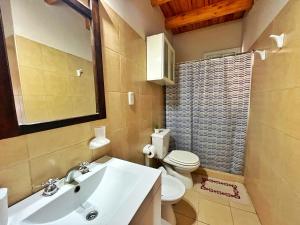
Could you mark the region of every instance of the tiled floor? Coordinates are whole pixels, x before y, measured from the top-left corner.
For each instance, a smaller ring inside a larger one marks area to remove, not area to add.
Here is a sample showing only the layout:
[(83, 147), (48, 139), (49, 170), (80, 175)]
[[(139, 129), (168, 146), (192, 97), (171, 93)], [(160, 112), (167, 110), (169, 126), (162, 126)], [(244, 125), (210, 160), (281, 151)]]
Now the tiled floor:
[[(261, 225), (257, 216), (255, 210), (243, 184), (212, 178), (211, 179), (218, 182), (230, 184), (228, 185), (216, 185), (216, 183), (207, 183), (206, 187), (219, 191), (219, 194), (205, 190), (200, 186), (203, 186), (202, 181), (202, 176), (198, 175), (194, 177), (194, 187), (187, 192), (182, 200), (174, 206), (177, 220), (177, 225)], [(221, 193), (234, 193), (232, 186), (236, 185), (240, 198), (229, 197)]]

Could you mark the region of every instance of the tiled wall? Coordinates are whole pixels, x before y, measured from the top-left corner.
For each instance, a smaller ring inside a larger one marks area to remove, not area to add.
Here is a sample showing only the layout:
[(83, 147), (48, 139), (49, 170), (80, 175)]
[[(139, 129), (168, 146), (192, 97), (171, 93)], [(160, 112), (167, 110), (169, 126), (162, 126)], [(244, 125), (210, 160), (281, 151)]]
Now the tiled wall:
[[(268, 49), (270, 52), (266, 61), (262, 61), (256, 56), (253, 74), (250, 120), (248, 135), (247, 153), (245, 178), (247, 187), (263, 225), (300, 225), (300, 151), (300, 10), (300, 0), (291, 0), (266, 30), (253, 47), (255, 49)], [(274, 43), (268, 36), (271, 34), (280, 34), (283, 33), (287, 34), (285, 47), (279, 51), (276, 48)]]
[[(31, 40), (21, 36), (15, 35), (16, 50), (18, 59), (18, 72), (20, 84), (13, 87), (21, 89), (14, 92), (20, 93), (20, 95), (15, 95), (16, 101), (22, 105), (21, 117), (20, 120), (24, 123), (31, 123), (43, 121), (49, 121), (79, 116), (90, 115), (96, 113), (95, 93), (94, 83), (93, 66), (91, 61), (82, 58), (56, 49), (40, 43)], [(77, 69), (82, 69), (83, 73), (80, 77), (75, 75)]]
[[(51, 177), (63, 177), (69, 168), (85, 160), (94, 160), (107, 153), (113, 156), (139, 163), (144, 163), (144, 157), (141, 152), (144, 145), (150, 142), (150, 136), (153, 124), (162, 124), (163, 118), (163, 91), (162, 87), (146, 82), (146, 48), (145, 41), (141, 38), (122, 20), (110, 9), (106, 6), (101, 6), (101, 19), (105, 78), (105, 88), (107, 112), (107, 119), (36, 133), (8, 139), (0, 140), (0, 187), (9, 187), (9, 202), (12, 204), (36, 191), (36, 186)], [(87, 147), (88, 142), (93, 136), (93, 128), (101, 125), (107, 126), (107, 136), (112, 142), (108, 147), (92, 152)], [(130, 107), (127, 102), (127, 91), (134, 91), (136, 104)]]

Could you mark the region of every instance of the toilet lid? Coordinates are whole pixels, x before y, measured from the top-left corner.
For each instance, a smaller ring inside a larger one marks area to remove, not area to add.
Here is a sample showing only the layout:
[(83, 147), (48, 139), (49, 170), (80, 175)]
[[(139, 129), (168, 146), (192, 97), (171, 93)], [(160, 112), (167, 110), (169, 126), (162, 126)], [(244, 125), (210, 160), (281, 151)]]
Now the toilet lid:
[(161, 197), (162, 201), (175, 201), (181, 199), (185, 192), (185, 187), (183, 183), (176, 178), (169, 175), (162, 175), (161, 178)]
[(191, 165), (191, 166), (199, 164), (199, 157), (193, 153), (185, 151), (179, 150), (174, 150), (169, 153), (168, 158), (172, 161), (179, 164), (186, 165)]

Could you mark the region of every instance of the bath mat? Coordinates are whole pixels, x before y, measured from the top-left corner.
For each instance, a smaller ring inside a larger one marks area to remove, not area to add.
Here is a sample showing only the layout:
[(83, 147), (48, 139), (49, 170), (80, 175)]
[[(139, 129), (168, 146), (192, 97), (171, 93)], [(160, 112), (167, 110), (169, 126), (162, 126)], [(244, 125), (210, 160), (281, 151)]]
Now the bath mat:
[(241, 198), (239, 193), (237, 185), (225, 182), (220, 181), (205, 177), (202, 177), (201, 186), (199, 187), (203, 190), (222, 195), (232, 198), (239, 199)]

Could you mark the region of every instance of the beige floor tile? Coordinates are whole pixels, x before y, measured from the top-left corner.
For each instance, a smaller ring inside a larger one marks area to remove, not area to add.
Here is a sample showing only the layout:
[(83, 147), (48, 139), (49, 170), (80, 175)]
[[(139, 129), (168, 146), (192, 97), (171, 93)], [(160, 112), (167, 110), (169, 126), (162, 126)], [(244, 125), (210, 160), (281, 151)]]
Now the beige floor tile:
[(231, 214), (230, 207), (219, 204), (211, 201), (206, 200), (202, 199), (204, 200), (199, 201), (198, 214), (198, 221), (206, 223), (210, 225), (233, 225), (232, 217)]
[(197, 217), (198, 209), (198, 205), (199, 197), (198, 193), (192, 190), (189, 190), (184, 196), (182, 200), (176, 204), (174, 206), (174, 211), (190, 218), (196, 219)]
[(261, 224), (256, 214), (252, 213), (237, 209), (233, 208), (231, 208), (233, 220), (234, 220), (234, 225), (261, 225)]
[(176, 216), (176, 225), (207, 225), (203, 223), (197, 223), (199, 222), (195, 219), (190, 218), (177, 213)]
[(228, 197), (220, 195), (206, 191), (202, 190), (198, 190), (199, 194), (199, 198), (202, 199), (208, 200), (211, 201), (224, 205), (229, 206), (229, 202), (230, 202)]
[(254, 213), (256, 212), (254, 206), (253, 207), (252, 203), (246, 204), (242, 204), (234, 201), (230, 201), (230, 206), (233, 208), (235, 208), (250, 212)]

